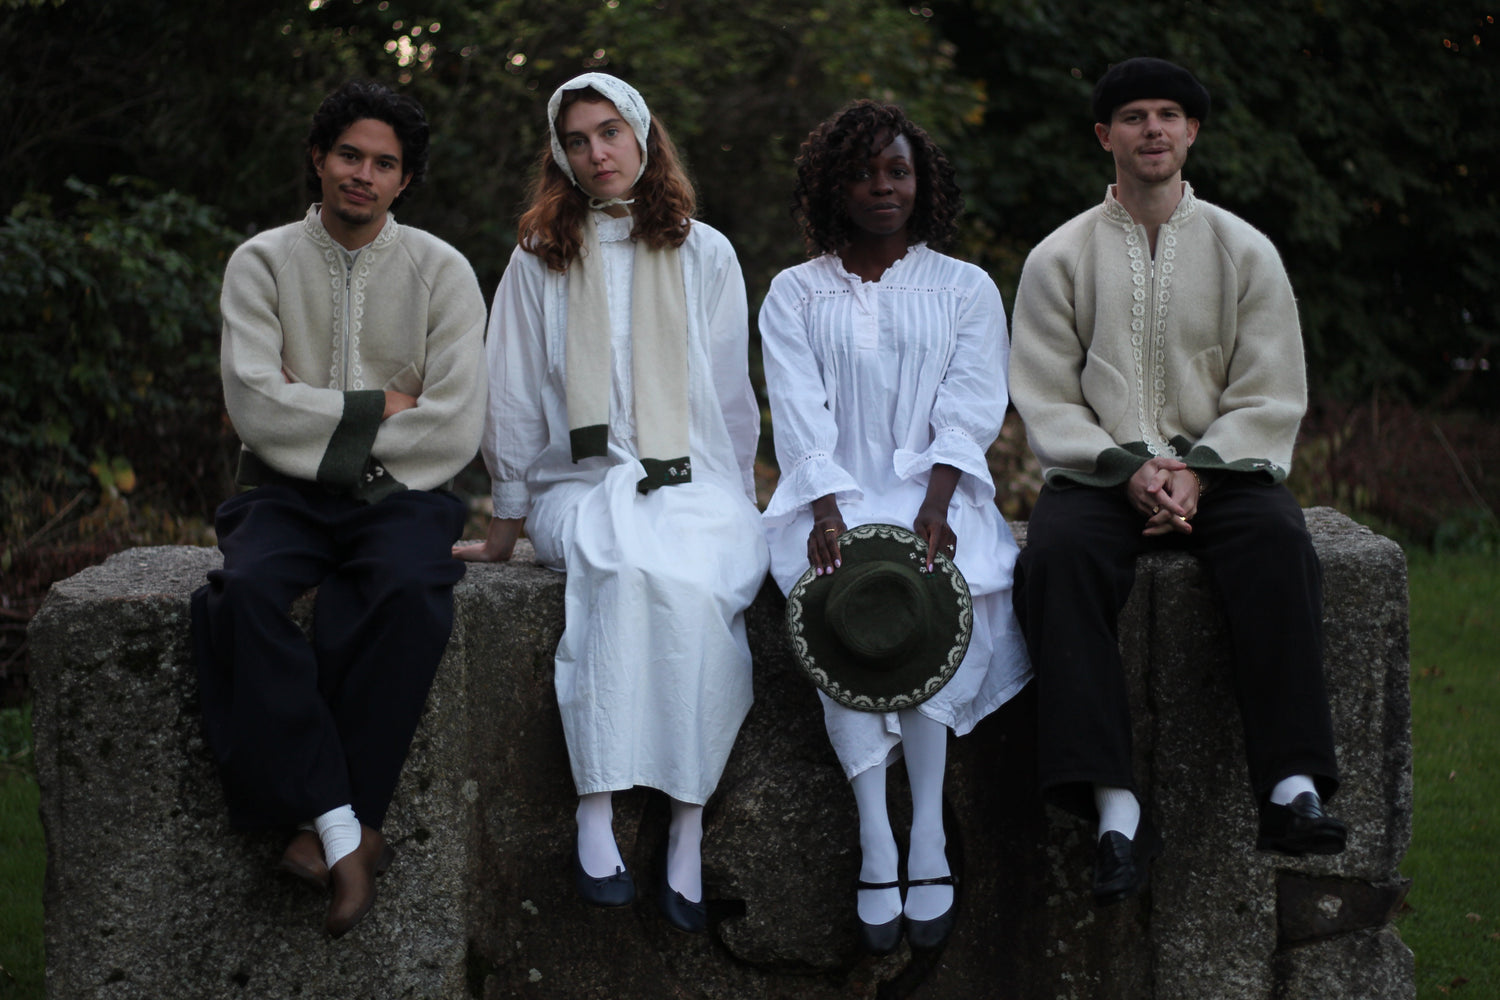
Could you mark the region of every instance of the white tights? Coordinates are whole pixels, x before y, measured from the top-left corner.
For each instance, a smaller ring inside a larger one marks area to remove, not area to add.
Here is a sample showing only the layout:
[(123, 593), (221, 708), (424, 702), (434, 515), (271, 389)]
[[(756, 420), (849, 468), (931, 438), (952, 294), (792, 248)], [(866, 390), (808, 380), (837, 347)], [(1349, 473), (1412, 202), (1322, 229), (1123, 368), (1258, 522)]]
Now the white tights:
[[(667, 882), (691, 902), (699, 902), (702, 898), (701, 866), (702, 806), (670, 798), (671, 815), (667, 853)], [(626, 867), (612, 830), (612, 792), (606, 791), (580, 796), (575, 815), (578, 827), (577, 838), (579, 857), (585, 872), (596, 878), (607, 877)]]
[[(909, 880), (950, 875), (945, 852), (946, 840), (942, 819), (942, 792), (946, 766), (947, 727), (912, 708), (898, 712), (912, 799), (912, 824), (910, 833), (907, 872)], [(898, 874), (899, 854), (891, 827), (886, 802), (886, 766), (883, 762), (860, 773), (851, 780), (859, 816), (862, 859), (860, 879), (871, 882), (896, 881)], [(919, 920), (933, 919), (947, 911), (953, 902), (953, 886), (915, 886), (908, 890), (904, 911), (909, 918)], [(862, 890), (856, 895), (859, 918), (866, 923), (879, 926), (903, 911), (899, 889), (885, 890)]]

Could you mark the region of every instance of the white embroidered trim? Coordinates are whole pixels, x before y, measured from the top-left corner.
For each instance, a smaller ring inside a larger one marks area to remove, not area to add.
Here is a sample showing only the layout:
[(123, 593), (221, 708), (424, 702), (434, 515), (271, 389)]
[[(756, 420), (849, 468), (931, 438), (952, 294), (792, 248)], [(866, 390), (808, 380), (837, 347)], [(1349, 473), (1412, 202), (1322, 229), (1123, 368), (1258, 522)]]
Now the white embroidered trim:
[[(345, 328), (345, 283), (346, 269), (342, 255), (330, 240), (322, 245), (328, 269), (332, 302), (333, 325), (330, 331), (331, 343), (330, 356), (329, 387), (342, 391), (343, 353), (344, 338), (342, 332)], [(321, 225), (316, 228), (321, 232)]]
[[(1161, 429), (1161, 421), (1166, 405), (1166, 336), (1179, 227), (1195, 213), (1196, 204), (1190, 188), (1185, 183), (1183, 197), (1170, 219), (1158, 231), (1160, 265), (1151, 267), (1146, 254), (1145, 231), (1110, 194), (1105, 200), (1104, 215), (1124, 230), (1131, 277), (1131, 343), (1135, 372), (1138, 426), (1141, 440), (1152, 454), (1179, 457)], [(1151, 312), (1149, 346), (1147, 338), (1147, 309)], [(1148, 370), (1151, 391), (1147, 395)]]
[[(372, 242), (360, 250), (353, 275), (348, 274), (345, 250), (336, 243), (321, 222), (319, 205), (314, 203), (304, 221), (304, 228), (323, 252), (329, 271), (333, 324), (330, 354), (329, 387), (343, 391), (364, 389), (362, 357), (359, 347), (367, 284), (379, 252), (397, 240), (400, 231), (393, 215), (388, 215), (382, 230)], [(346, 278), (348, 282), (347, 299), (345, 294)], [(347, 367), (348, 377), (347, 385), (344, 376)]]

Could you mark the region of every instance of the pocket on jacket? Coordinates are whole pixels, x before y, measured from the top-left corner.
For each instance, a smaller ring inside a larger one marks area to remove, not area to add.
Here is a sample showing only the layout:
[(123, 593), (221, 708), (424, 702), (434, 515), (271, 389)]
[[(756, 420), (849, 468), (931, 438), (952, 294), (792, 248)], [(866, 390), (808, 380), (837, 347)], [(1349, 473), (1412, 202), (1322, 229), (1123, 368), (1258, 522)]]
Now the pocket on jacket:
[(1086, 356), (1080, 382), (1084, 399), (1094, 411), (1101, 427), (1113, 437), (1116, 442), (1128, 442), (1139, 438), (1139, 428), (1125, 432), (1123, 437), (1118, 426), (1128, 410), (1134, 395), (1125, 376), (1107, 362), (1091, 354)]
[(420, 396), (422, 389), (422, 375), (415, 364), (411, 364), (386, 381), (382, 388), (387, 391), (393, 391), (412, 396)]
[(1183, 379), (1175, 400), (1178, 425), (1194, 440), (1200, 437), (1220, 414), (1220, 401), (1226, 381), (1222, 347), (1215, 345), (1195, 355), (1186, 366)]

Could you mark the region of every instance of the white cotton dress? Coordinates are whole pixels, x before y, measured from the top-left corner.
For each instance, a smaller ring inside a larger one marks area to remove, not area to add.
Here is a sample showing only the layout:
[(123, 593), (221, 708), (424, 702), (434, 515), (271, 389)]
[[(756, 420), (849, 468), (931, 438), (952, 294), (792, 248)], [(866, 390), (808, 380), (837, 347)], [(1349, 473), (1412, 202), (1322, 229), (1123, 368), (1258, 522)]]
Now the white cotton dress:
[[(812, 500), (834, 493), (847, 526), (884, 522), (912, 528), (935, 464), (953, 465), (962, 472), (947, 517), (957, 539), (956, 562), (974, 597), (975, 620), (970, 649), (948, 685), (916, 709), (962, 735), (1024, 687), (1032, 673), (1011, 603), (1012, 574), (1018, 548), (996, 505), (985, 452), (999, 432), (1007, 406), (1006, 370), (1009, 347), (999, 291), (983, 270), (917, 244), (873, 283), (848, 272), (836, 255), (825, 255), (782, 272), (774, 279), (761, 311), (759, 325), (781, 478), (762, 518), (771, 550), (772, 575), (784, 593), (807, 571)], [(901, 739), (899, 714), (860, 712), (837, 704), (821, 693), (829, 737), (848, 777), (891, 758)]]
[(751, 662), (743, 616), (766, 576), (768, 557), (754, 501), (753, 464), (761, 417), (748, 376), (747, 306), (742, 275), (730, 242), (709, 226), (695, 222), (680, 252), (686, 289), (692, 483), (637, 493), (644, 470), (636, 455), (630, 341), (633, 253), (630, 219), (596, 215), (609, 292), (612, 329), (612, 381), (607, 455), (572, 462), (565, 391), (567, 278), (518, 246), (498, 288), (487, 335), (490, 400), (482, 450), (492, 477), (495, 517), (523, 517), (540, 563), (567, 573), (564, 632), (556, 654), (556, 690), (577, 791), (581, 795), (647, 785), (687, 803), (704, 804), (717, 783), (752, 699)]

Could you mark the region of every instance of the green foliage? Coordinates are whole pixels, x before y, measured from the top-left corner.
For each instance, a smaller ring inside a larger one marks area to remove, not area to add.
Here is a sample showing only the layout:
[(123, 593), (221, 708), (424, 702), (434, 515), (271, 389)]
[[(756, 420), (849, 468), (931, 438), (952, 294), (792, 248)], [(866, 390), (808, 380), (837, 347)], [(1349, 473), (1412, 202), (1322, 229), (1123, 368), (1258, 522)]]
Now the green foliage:
[(31, 728), (31, 710), (28, 706), (0, 709), (0, 781), (17, 776), (35, 782), (35, 764)]
[(1492, 557), (1500, 556), (1500, 522), (1493, 511), (1486, 508), (1462, 508), (1451, 513), (1437, 528), (1433, 543), (1434, 550), (1438, 552), (1471, 554)]
[(31, 707), (25, 707), (0, 709), (0, 996), (22, 1000), (42, 1000), (44, 993), (43, 911), (42, 901), (45, 866), (45, 844), (38, 812), (39, 794), (31, 748)]
[(217, 294), (226, 255), (236, 241), (210, 210), (178, 192), (157, 193), (141, 180), (115, 179), (107, 189), (69, 180), (67, 190), (77, 200), (59, 212), (46, 195), (24, 197), (0, 227), (0, 298), (8, 303), (0, 325), (0, 480), (75, 489), (92, 481), (119, 492), (130, 492), (137, 472), (156, 482), (175, 482), (191, 495), (193, 482), (208, 476), (218, 447), (221, 407), (217, 376)]
[(1499, 533), (1493, 511), (1500, 507), (1500, 435), (1492, 420), (1472, 413), (1432, 412), (1376, 399), (1353, 408), (1334, 404), (1316, 405), (1303, 422), (1290, 483), (1304, 506), (1332, 506), (1405, 543), (1458, 552), (1494, 552)]
[(579, 72), (598, 68), (633, 81), (675, 137), (699, 183), (705, 220), (726, 231), (737, 244), (756, 302), (773, 272), (803, 257), (788, 211), (795, 147), (815, 123), (851, 98), (868, 95), (901, 100), (940, 140), (957, 135), (962, 116), (977, 108), (976, 91), (951, 68), (952, 44), (935, 37), (925, 16), (902, 5), (833, 0), (811, 5), (774, 0), (565, 0), (543, 5), (514, 0), (299, 0), (230, 5), (205, 18), (183, 0), (70, 0), (61, 6), (0, 17), (0, 37), (36, 55), (0, 68), (15, 101), (0, 107), (0, 132), (18, 140), (0, 153), (0, 168), (35, 190), (54, 191), (56, 164), (102, 164), (98, 169), (144, 176), (219, 208), (235, 228), (266, 228), (298, 215), (305, 207), (302, 146), (311, 113), (324, 93), (349, 76), (370, 76), (399, 85), (424, 103), (434, 130), (429, 185), (402, 207), (401, 219), (434, 231), (466, 252), (487, 291), (495, 286), (513, 247), (514, 223), (533, 164), (545, 141), (544, 101), (556, 85)]
[(1500, 588), (1500, 569), (1491, 555), (1432, 555), (1410, 551), (1414, 815), (1413, 842), (1401, 869), (1413, 882), (1399, 931), (1416, 956), (1417, 1000), (1500, 995), (1500, 895), (1491, 872), (1500, 828), (1500, 802), (1493, 793), (1500, 776), (1500, 668), (1493, 653), (1500, 640), (1500, 620), (1493, 601)]
[(484, 288), (493, 289), (513, 244), (513, 222), (544, 135), (543, 101), (554, 86), (577, 71), (600, 68), (633, 80), (678, 140), (701, 187), (704, 219), (727, 232), (741, 253), (754, 304), (774, 272), (802, 256), (787, 210), (795, 148), (810, 127), (852, 97), (894, 98), (943, 143), (958, 166), (969, 210), (959, 251), (989, 267), (1009, 299), (1026, 252), (1041, 236), (1099, 199), (1111, 167), (1092, 137), (1087, 107), (1092, 83), (1110, 62), (1138, 53), (1172, 57), (1195, 69), (1214, 93), (1214, 110), (1187, 170), (1198, 191), (1265, 229), (1284, 255), (1300, 298), (1315, 393), (1349, 402), (1378, 389), (1414, 403), (1496, 406), (1495, 375), (1461, 376), (1454, 369), (1494, 353), (1500, 320), (1491, 290), (1500, 285), (1500, 187), (1493, 150), (1500, 144), (1500, 41), (1491, 14), (1414, 0), (1272, 0), (1256, 5), (1203, 0), (1124, 0), (1105, 9), (1091, 0), (935, 0), (921, 6), (841, 0), (561, 0), (544, 6), (519, 0), (287, 0), (222, 6), (208, 19), (186, 0), (10, 0), (0, 8), (0, 42), (27, 55), (1, 66), (0, 162), (16, 198), (31, 190), (60, 196), (68, 171), (101, 185), (111, 172), (143, 176), (220, 209), (236, 230), (264, 228), (297, 216), (305, 205), (301, 146), (310, 113), (325, 91), (351, 75), (395, 81), (424, 102), (435, 129), (430, 187), (402, 208), (403, 219), (437, 232), (470, 256)]
[(902, 6), (831, 0), (811, 6), (777, 0), (611, 0), (560, 0), (544, 7), (515, 0), (474, 5), (454, 0), (393, 0), (387, 5), (329, 0), (303, 18), (287, 19), (301, 52), (332, 45), (338, 72), (327, 77), (329, 87), (347, 73), (394, 78), (427, 107), (435, 135), (429, 190), (413, 199), (404, 216), (445, 236), (467, 253), (487, 291), (497, 282), (514, 244), (514, 224), (534, 165), (546, 142), (545, 102), (554, 87), (577, 73), (596, 69), (622, 76), (639, 88), (681, 149), (700, 190), (702, 218), (732, 236), (756, 302), (776, 271), (804, 257), (789, 214), (793, 159), (799, 142), (818, 121), (857, 95), (900, 100), (939, 137), (957, 135), (962, 115), (977, 105), (968, 85), (951, 73), (951, 45), (935, 37), (925, 17)]
[[(1453, 364), (1493, 353), (1500, 327), (1493, 291), (1500, 283), (1500, 201), (1495, 150), (1500, 133), (1500, 38), (1492, 15), (1414, 0), (1268, 0), (1259, 4), (1130, 0), (1103, 8), (1090, 0), (933, 0), (938, 28), (957, 45), (956, 71), (985, 81), (988, 100), (981, 124), (964, 140), (958, 157), (973, 210), (996, 238), (978, 251), (1009, 293), (1026, 250), (1062, 221), (1097, 202), (1114, 171), (1093, 136), (1089, 101), (1093, 83), (1110, 64), (1138, 54), (1175, 59), (1196, 72), (1213, 94), (1213, 108), (1185, 173), (1200, 194), (1237, 212), (1268, 233), (1283, 255), (1299, 297), (1313, 386), (1318, 395), (1354, 401), (1381, 387), (1413, 403), (1452, 402), (1462, 385)], [(1469, 401), (1494, 407), (1497, 395), (1491, 375), (1487, 392)]]

